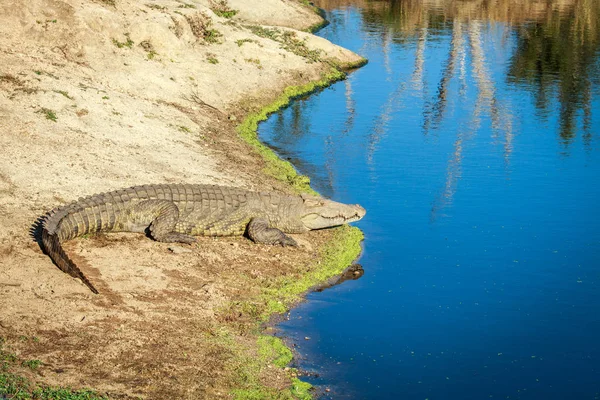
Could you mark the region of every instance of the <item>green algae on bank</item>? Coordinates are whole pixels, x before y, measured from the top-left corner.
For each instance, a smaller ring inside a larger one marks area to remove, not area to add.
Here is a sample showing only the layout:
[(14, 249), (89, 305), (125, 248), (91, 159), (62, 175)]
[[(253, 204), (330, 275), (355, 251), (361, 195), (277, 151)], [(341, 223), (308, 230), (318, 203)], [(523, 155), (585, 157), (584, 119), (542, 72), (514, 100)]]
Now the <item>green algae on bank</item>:
[[(334, 230), (333, 238), (321, 247), (316, 262), (310, 267), (310, 271), (299, 278), (291, 277), (278, 278), (270, 287), (263, 288), (261, 293), (255, 299), (229, 306), (239, 312), (250, 313), (258, 328), (261, 322), (266, 322), (274, 315), (283, 313), (302, 300), (304, 294), (316, 285), (323, 282), (332, 277), (341, 273), (360, 255), (363, 233), (358, 228), (345, 225)], [(282, 369), (291, 362), (292, 353), (279, 338), (267, 335), (260, 335), (257, 340), (258, 357), (239, 356), (245, 361), (237, 363), (242, 367), (237, 369), (239, 388), (231, 392), (236, 400), (271, 399), (297, 399), (306, 400), (311, 399), (310, 391), (311, 385), (298, 379), (294, 374), (290, 374), (291, 386), (288, 390), (282, 392), (276, 391), (261, 384), (258, 377), (263, 369), (271, 365)], [(249, 349), (244, 350), (238, 349), (234, 353), (241, 354), (249, 353)]]
[(302, 300), (302, 296), (312, 288), (343, 272), (361, 253), (361, 243), (364, 237), (362, 231), (355, 227), (344, 225), (336, 229), (332, 239), (321, 248), (315, 265), (311, 266), (310, 271), (300, 278), (286, 277), (281, 277), (273, 287), (264, 288), (259, 300), (266, 304), (266, 308), (258, 316), (261, 321), (267, 321), (271, 315), (288, 311), (292, 306)]
[[(264, 287), (259, 295), (253, 300), (229, 305), (228, 310), (249, 314), (257, 324), (266, 322), (275, 315), (282, 314), (302, 300), (304, 294), (317, 285), (343, 272), (361, 254), (361, 245), (364, 235), (358, 228), (345, 225), (335, 229), (332, 239), (321, 247), (315, 264), (310, 267), (310, 271), (300, 277), (280, 277), (268, 287)], [(303, 85), (287, 87), (276, 100), (259, 111), (247, 116), (237, 128), (240, 137), (254, 148), (266, 162), (265, 173), (281, 181), (288, 183), (296, 192), (303, 193), (317, 194), (310, 186), (310, 178), (298, 173), (291, 163), (280, 158), (272, 149), (260, 142), (257, 132), (259, 123), (265, 120), (273, 113), (288, 106), (292, 100), (312, 93), (346, 77), (342, 70), (349, 70), (361, 67), (367, 63), (367, 59), (362, 58), (355, 62), (342, 64), (331, 61), (327, 61), (332, 67), (329, 73), (324, 75), (320, 80)], [(313, 386), (299, 379), (295, 376), (291, 376), (291, 387), (285, 391), (276, 391), (261, 384), (257, 378), (261, 370), (271, 364), (279, 368), (284, 368), (292, 359), (292, 353), (279, 338), (267, 335), (260, 335), (257, 340), (260, 357), (247, 359), (243, 370), (238, 370), (241, 386), (232, 392), (236, 400), (273, 399), (293, 399), (308, 400), (312, 398), (310, 392)]]
[(257, 135), (258, 124), (267, 119), (269, 115), (289, 105), (293, 99), (306, 95), (328, 86), (332, 83), (345, 78), (346, 74), (338, 69), (332, 68), (329, 73), (325, 74), (320, 80), (303, 85), (287, 87), (279, 97), (272, 103), (268, 105), (258, 112), (248, 115), (242, 123), (236, 128), (242, 139), (252, 146), (261, 156), (266, 161), (265, 173), (281, 181), (289, 183), (296, 192), (303, 193), (317, 194), (310, 186), (310, 179), (306, 176), (298, 174), (291, 163), (278, 157), (274, 151), (260, 142)]
[[(234, 389), (231, 393), (235, 400), (262, 400), (267, 399), (290, 400), (310, 400), (312, 396), (307, 392), (313, 387), (309, 384), (301, 381), (295, 376), (297, 370), (293, 369), (282, 370), (292, 359), (292, 353), (285, 345), (281, 339), (267, 335), (260, 335), (256, 341), (258, 356), (252, 356), (249, 348), (242, 351), (230, 341), (232, 353), (238, 355), (234, 363), (237, 374), (238, 389)], [(290, 378), (290, 387), (283, 390), (264, 385), (259, 378), (263, 369), (274, 365)]]

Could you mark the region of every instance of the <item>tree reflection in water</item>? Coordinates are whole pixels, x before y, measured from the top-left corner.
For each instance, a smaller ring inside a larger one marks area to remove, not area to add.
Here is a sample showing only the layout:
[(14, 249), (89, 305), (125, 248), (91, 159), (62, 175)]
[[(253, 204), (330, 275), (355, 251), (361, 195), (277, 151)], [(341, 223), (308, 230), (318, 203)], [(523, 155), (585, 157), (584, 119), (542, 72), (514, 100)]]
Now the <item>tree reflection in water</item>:
[(367, 161), (371, 163), (378, 146), (396, 112), (404, 100), (405, 82), (410, 82), (412, 90), (427, 99), (425, 78), (427, 46), (450, 36), (450, 46), (442, 67), (442, 73), (435, 95), (423, 104), (423, 131), (426, 135), (439, 128), (446, 114), (448, 90), (453, 80), (458, 79), (459, 96), (464, 97), (468, 88), (466, 76), (469, 68), (476, 86), (477, 97), (470, 114), (470, 120), (457, 130), (453, 153), (448, 163), (444, 188), (432, 208), (432, 218), (436, 217), (436, 211), (451, 203), (461, 172), (463, 149), (479, 130), (482, 117), (490, 117), (493, 140), (502, 142), (505, 162), (508, 169), (513, 148), (513, 114), (509, 101), (498, 98), (496, 84), (490, 73), (482, 40), (482, 34), (489, 34), (491, 29), (504, 29), (503, 40), (498, 45), (502, 51), (512, 52), (505, 82), (533, 93), (539, 116), (545, 118), (553, 112), (553, 104), (559, 104), (559, 137), (567, 152), (581, 122), (584, 142), (588, 147), (591, 141), (592, 86), (599, 81), (600, 27), (600, 0), (525, 1), (511, 0), (412, 0), (366, 1), (320, 0), (317, 5), (326, 9), (354, 6), (358, 8), (362, 16), (370, 45), (377, 38), (382, 49), (387, 73), (391, 75), (389, 64), (390, 43), (415, 47), (414, 69), (411, 75), (398, 79), (374, 121), (369, 134)]

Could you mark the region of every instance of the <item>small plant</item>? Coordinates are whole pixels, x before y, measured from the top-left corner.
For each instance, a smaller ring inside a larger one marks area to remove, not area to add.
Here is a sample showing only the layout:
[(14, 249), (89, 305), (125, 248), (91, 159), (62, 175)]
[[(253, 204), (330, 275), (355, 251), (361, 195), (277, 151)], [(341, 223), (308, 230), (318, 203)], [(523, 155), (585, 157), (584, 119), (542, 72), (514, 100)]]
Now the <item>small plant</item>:
[(240, 39), (235, 41), (236, 44), (240, 47), (245, 43), (249, 43), (253, 42), (254, 43), (258, 43), (257, 41), (252, 39), (246, 38), (244, 39)]
[(254, 26), (249, 26), (250, 31), (254, 33), (256, 35), (264, 38), (268, 38), (277, 41), (281, 35), (281, 33), (278, 29), (274, 28), (273, 29), (260, 26), (256, 25), (252, 25)]
[(204, 14), (202, 13), (196, 13), (192, 15), (186, 15), (185, 17), (190, 27), (192, 32), (196, 38), (201, 39), (207, 43), (220, 43), (220, 38), (223, 36), (218, 30), (211, 28), (212, 24), (212, 19)]
[(149, 40), (145, 40), (141, 42), (140, 41), (139, 46), (147, 52), (147, 58), (150, 60), (154, 59), (157, 54), (158, 56), (158, 54), (155, 50), (152, 44)]
[(123, 48), (126, 47), (131, 49), (133, 47), (134, 43), (131, 39), (129, 35), (129, 33), (125, 33), (126, 40), (125, 42), (121, 42), (116, 39), (113, 38), (112, 40), (113, 44), (119, 48)]
[(178, 127), (180, 131), (187, 133), (191, 133), (192, 131), (188, 127), (184, 126), (180, 126)]
[(305, 58), (309, 60), (309, 62), (316, 62), (320, 61), (321, 50), (319, 49), (312, 50), (308, 48), (305, 42), (297, 38), (296, 33), (291, 31), (287, 31), (283, 33), (281, 39), (283, 44), (283, 48), (297, 55)]
[(55, 111), (52, 110), (47, 108), (42, 107), (41, 109), (37, 111), (37, 112), (45, 115), (46, 119), (56, 122), (57, 121), (57, 117)]
[(208, 56), (207, 59), (208, 62), (212, 64), (218, 64), (219, 62), (217, 58), (213, 56)]
[(102, 98), (103, 100), (107, 100), (110, 98), (107, 96), (103, 96)]
[(186, 3), (183, 3), (178, 6), (180, 8), (194, 8), (192, 9), (198, 8), (195, 5)]
[(262, 69), (263, 67), (260, 60), (255, 58), (249, 58), (245, 59), (246, 62), (254, 64), (258, 67), (256, 68)]
[(234, 10), (230, 8), (226, 0), (221, 0), (217, 2), (211, 0), (211, 6), (212, 4), (211, 10), (217, 15), (224, 18), (231, 18), (237, 14), (239, 10)]
[(58, 93), (71, 100), (74, 100), (74, 98), (69, 95), (68, 92), (61, 90), (54, 90), (55, 93)]
[(39, 360), (35, 359), (33, 360), (27, 360), (22, 362), (21, 364), (23, 367), (27, 367), (31, 369), (31, 370), (35, 370), (43, 363)]
[(308, 48), (305, 41), (299, 39), (294, 31), (286, 31), (282, 32), (277, 29), (266, 28), (259, 26), (249, 26), (248, 28), (256, 35), (262, 37), (271, 39), (280, 43), (282, 48), (304, 58), (308, 59), (309, 62), (316, 62), (321, 60), (321, 50), (317, 49), (313, 50)]
[(154, 4), (144, 4), (149, 8), (159, 10), (165, 10), (166, 8), (166, 7)]
[(204, 37), (204, 40), (209, 43), (218, 43), (220, 42), (219, 38), (223, 36), (218, 30), (214, 29), (208, 29)]

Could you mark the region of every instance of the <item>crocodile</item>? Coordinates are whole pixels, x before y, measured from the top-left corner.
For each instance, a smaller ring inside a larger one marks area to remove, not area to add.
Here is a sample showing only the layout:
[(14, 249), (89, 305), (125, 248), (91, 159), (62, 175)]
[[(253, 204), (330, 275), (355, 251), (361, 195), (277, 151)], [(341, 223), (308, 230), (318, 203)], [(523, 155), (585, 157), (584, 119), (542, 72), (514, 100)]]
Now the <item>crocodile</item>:
[(66, 205), (54, 209), (45, 215), (41, 225), (43, 250), (62, 271), (82, 281), (94, 294), (99, 292), (62, 248), (62, 243), (79, 236), (100, 232), (133, 232), (144, 233), (158, 242), (178, 242), (191, 244), (197, 241), (196, 236), (219, 236), (246, 235), (256, 243), (289, 246), (297, 246), (296, 241), (285, 233), (302, 233), (312, 230), (332, 227), (360, 220), (367, 212), (359, 205), (348, 205), (309, 195), (286, 195), (274, 192), (256, 192), (233, 187), (196, 184), (152, 184), (132, 187), (85, 197)]

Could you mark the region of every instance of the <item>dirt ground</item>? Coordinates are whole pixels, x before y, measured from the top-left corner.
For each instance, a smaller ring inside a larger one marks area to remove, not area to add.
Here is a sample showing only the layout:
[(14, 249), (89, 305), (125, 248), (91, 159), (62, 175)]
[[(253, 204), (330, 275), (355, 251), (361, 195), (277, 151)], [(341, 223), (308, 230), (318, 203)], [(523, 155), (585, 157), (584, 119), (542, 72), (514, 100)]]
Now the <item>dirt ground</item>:
[[(39, 384), (77, 388), (88, 387), (114, 398), (137, 397), (159, 399), (229, 398), (239, 382), (240, 357), (235, 353), (240, 346), (252, 350), (252, 315), (230, 311), (229, 306), (252, 298), (275, 279), (302, 275), (318, 255), (317, 249), (331, 237), (332, 232), (314, 232), (297, 238), (302, 244), (299, 250), (257, 245), (244, 238), (201, 238), (194, 246), (177, 246), (155, 242), (137, 234), (113, 234), (81, 238), (65, 243), (65, 248), (102, 293), (94, 296), (80, 281), (65, 275), (44, 255), (32, 235), (36, 220), (52, 208), (86, 195), (146, 183), (214, 183), (260, 190), (288, 190), (285, 185), (263, 174), (264, 161), (236, 135), (235, 127), (245, 115), (274, 100), (285, 87), (315, 81), (330, 68), (325, 58), (342, 63), (358, 61), (354, 54), (308, 34), (291, 30), (291, 36), (307, 46), (293, 47), (269, 37), (270, 25), (304, 29), (319, 23), (320, 16), (294, 0), (167, 1), (87, 0), (5, 0), (0, 5), (0, 334), (4, 348), (23, 360), (41, 360), (36, 369), (16, 366), (16, 372)], [(289, 377), (274, 369), (260, 378), (272, 388), (289, 386)], [(224, 331), (234, 336), (223, 340)]]

